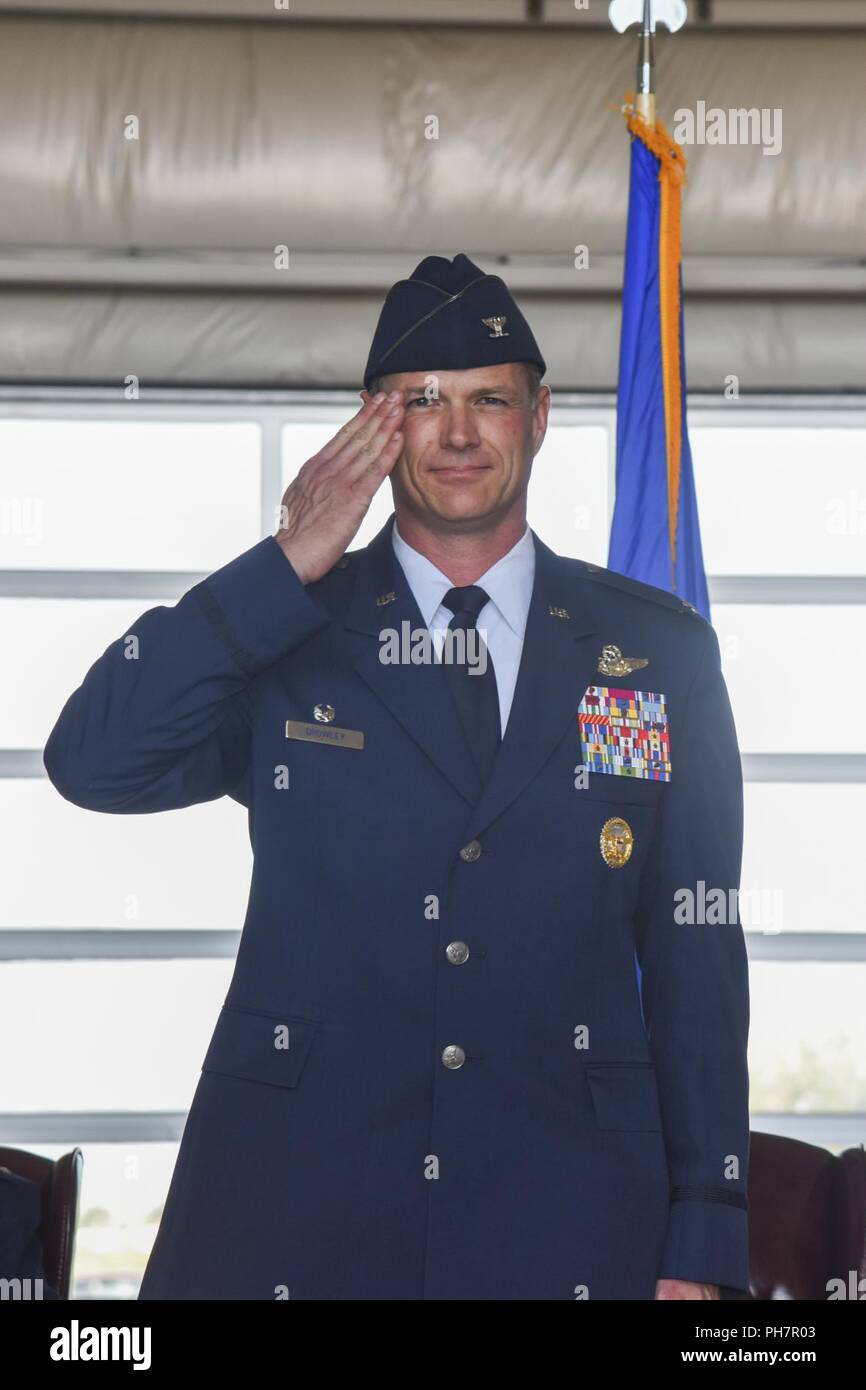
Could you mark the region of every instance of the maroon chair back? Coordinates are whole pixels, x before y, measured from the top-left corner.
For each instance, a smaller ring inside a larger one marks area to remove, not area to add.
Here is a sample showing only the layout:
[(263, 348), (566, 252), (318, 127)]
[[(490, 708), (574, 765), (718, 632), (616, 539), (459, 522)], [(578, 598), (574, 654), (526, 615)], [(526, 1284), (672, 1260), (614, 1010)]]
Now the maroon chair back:
[(753, 1132), (750, 1141), (749, 1183), (750, 1271), (751, 1294), (754, 1299), (826, 1300), (833, 1297), (855, 1298), (858, 1282), (866, 1277), (866, 1153), (862, 1145), (835, 1156), (824, 1148), (782, 1136)]
[(42, 1192), (42, 1214), (41, 1233), (43, 1266), (46, 1281), (56, 1290), (60, 1299), (68, 1300), (83, 1168), (83, 1153), (78, 1147), (54, 1160), (19, 1149), (0, 1147), (0, 1166), (37, 1184)]

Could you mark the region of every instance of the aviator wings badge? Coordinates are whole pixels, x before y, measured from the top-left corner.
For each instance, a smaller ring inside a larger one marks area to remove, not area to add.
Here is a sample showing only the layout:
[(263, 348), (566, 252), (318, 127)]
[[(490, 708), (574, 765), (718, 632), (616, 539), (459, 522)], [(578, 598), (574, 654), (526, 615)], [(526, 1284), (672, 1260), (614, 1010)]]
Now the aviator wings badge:
[(627, 675), (648, 665), (648, 658), (624, 657), (618, 647), (612, 644), (606, 644), (603, 649), (598, 661), (597, 669), (600, 673), (617, 676)]

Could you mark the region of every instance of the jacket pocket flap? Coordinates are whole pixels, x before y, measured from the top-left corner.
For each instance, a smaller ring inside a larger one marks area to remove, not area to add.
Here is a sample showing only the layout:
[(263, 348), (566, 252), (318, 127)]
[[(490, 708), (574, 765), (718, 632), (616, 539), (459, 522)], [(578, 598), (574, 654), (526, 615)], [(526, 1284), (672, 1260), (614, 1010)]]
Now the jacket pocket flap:
[(297, 1085), (318, 1026), (315, 1022), (294, 1017), (243, 1010), (223, 1005), (201, 1071), (223, 1074), (283, 1087), (293, 1087)]
[(586, 786), (578, 789), (578, 800), (589, 803), (642, 805), (654, 808), (660, 804), (660, 799), (672, 784), (645, 778), (633, 777), (614, 772), (604, 772), (593, 769), (588, 772)]
[(653, 1065), (600, 1065), (586, 1070), (596, 1121), (600, 1129), (660, 1131), (662, 1127), (655, 1071)]

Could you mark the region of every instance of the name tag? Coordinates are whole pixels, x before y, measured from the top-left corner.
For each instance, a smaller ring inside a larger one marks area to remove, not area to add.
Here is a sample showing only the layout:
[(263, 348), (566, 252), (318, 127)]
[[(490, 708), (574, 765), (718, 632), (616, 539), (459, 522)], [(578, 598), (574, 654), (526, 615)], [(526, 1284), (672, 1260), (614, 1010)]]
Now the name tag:
[(292, 739), (354, 749), (364, 749), (364, 735), (362, 731), (318, 724), (311, 724), (295, 720), (286, 720), (285, 737)]

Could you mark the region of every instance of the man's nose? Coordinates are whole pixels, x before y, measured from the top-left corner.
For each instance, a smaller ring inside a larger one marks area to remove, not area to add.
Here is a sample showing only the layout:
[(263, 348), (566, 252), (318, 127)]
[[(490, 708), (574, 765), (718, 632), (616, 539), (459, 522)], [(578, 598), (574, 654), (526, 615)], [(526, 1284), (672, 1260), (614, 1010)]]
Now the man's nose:
[(465, 449), (475, 447), (479, 442), (479, 435), (469, 407), (450, 405), (442, 413), (442, 422), (440, 440), (441, 446), (457, 449)]

